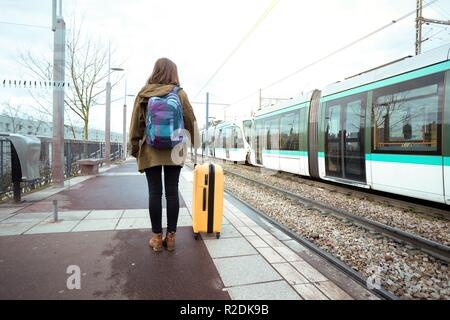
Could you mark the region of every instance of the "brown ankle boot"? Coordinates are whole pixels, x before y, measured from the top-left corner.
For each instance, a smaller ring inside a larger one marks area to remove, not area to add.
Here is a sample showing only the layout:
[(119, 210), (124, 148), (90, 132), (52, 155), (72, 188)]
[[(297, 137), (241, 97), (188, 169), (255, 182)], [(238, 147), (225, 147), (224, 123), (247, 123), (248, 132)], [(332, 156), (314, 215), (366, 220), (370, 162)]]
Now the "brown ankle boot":
[(149, 246), (155, 251), (160, 252), (158, 251), (162, 251), (162, 233), (154, 233), (152, 237), (149, 242)]
[(172, 251), (175, 250), (175, 245), (176, 233), (174, 232), (168, 232), (166, 235), (166, 236), (163, 241), (163, 245), (165, 246), (168, 251)]

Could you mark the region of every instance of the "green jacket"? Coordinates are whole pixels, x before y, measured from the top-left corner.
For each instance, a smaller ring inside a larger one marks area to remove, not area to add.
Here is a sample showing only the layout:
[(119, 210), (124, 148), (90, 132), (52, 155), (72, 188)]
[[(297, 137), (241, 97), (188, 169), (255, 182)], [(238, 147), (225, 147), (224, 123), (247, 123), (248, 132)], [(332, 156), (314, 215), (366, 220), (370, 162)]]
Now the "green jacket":
[[(145, 131), (146, 125), (145, 121), (146, 117), (148, 98), (155, 96), (163, 96), (171, 92), (174, 87), (173, 85), (152, 84), (144, 86), (136, 97), (132, 116), (129, 135), (131, 147), (131, 153), (133, 157), (137, 158), (138, 170), (141, 172), (148, 168), (164, 165), (174, 165), (183, 166), (186, 155), (182, 148), (181, 144), (172, 149), (156, 149), (145, 143)], [(197, 146), (199, 139), (198, 129), (195, 116), (191, 105), (185, 92), (181, 89), (178, 94), (183, 107), (184, 128), (190, 133), (191, 139), (191, 144)]]

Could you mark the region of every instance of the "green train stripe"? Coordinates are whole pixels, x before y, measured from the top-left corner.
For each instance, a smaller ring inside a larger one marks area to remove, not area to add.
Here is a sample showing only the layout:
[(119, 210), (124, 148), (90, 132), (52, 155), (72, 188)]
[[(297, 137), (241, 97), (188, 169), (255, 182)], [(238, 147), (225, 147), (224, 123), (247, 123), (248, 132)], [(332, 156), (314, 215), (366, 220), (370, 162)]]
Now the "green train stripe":
[[(446, 166), (450, 166), (450, 157), (434, 156), (405, 155), (383, 154), (366, 154), (365, 157), (366, 161), (386, 162), (397, 163), (414, 164), (429, 165), (442, 166), (442, 165)], [(325, 152), (319, 152), (318, 155), (319, 158), (325, 158)]]
[(305, 107), (309, 107), (310, 103), (308, 100), (307, 102), (306, 102), (289, 107), (282, 109), (273, 111), (266, 114), (261, 115), (256, 117), (255, 119), (262, 119), (277, 115), (285, 113), (292, 111), (298, 110)]
[(323, 97), (322, 96), (321, 102), (325, 102), (352, 95), (372, 90), (402, 82), (418, 78), (450, 69), (450, 61), (446, 61), (441, 63), (410, 72), (373, 83), (365, 85), (338, 93)]
[(263, 150), (263, 154), (281, 155), (286, 156), (308, 156), (308, 152), (306, 151), (297, 151), (279, 150)]
[(380, 154), (366, 154), (366, 160), (368, 161), (385, 162), (398, 163), (415, 164), (428, 165), (443, 166), (443, 156), (428, 156), (406, 155)]
[(444, 166), (450, 166), (450, 157), (444, 157)]

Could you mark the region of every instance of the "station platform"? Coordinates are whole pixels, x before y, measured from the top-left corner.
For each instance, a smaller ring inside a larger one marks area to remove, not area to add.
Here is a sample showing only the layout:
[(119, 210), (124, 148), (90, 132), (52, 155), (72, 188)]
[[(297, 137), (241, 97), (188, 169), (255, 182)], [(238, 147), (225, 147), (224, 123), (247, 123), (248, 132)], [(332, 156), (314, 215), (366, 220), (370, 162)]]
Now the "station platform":
[[(220, 239), (203, 234), (201, 240), (195, 240), (192, 233), (191, 207), (192, 203), (193, 174), (190, 168), (184, 166), (180, 178), (180, 212), (175, 252), (153, 252), (147, 244), (151, 234), (148, 207), (148, 189), (145, 176), (137, 172), (135, 160), (130, 159), (122, 164), (100, 169), (97, 176), (77, 177), (67, 181), (64, 188), (49, 188), (23, 197), (24, 202), (19, 205), (6, 204), (0, 206), (0, 299), (139, 299), (172, 300), (323, 300), (379, 299), (364, 287), (263, 219), (256, 218), (248, 213), (248, 209), (232, 197), (226, 194), (224, 204), (224, 219)], [(67, 284), (73, 280), (73, 265), (80, 271), (80, 288), (74, 288)], [(57, 223), (53, 221), (53, 200), (58, 200), (59, 218)], [(166, 224), (165, 212), (163, 212), (163, 228)]]

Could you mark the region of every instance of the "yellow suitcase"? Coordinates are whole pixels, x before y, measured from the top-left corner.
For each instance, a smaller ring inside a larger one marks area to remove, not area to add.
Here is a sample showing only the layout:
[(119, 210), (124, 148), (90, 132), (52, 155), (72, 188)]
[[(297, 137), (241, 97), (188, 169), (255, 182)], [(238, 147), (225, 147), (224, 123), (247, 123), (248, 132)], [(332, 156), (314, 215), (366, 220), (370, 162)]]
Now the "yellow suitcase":
[(220, 238), (221, 227), (223, 218), (224, 179), (224, 176), (222, 167), (218, 165), (210, 163), (204, 163), (206, 164), (196, 166), (194, 170), (194, 182), (192, 215), (193, 221), (193, 230), (195, 239), (198, 239), (199, 233), (216, 233), (216, 237)]

